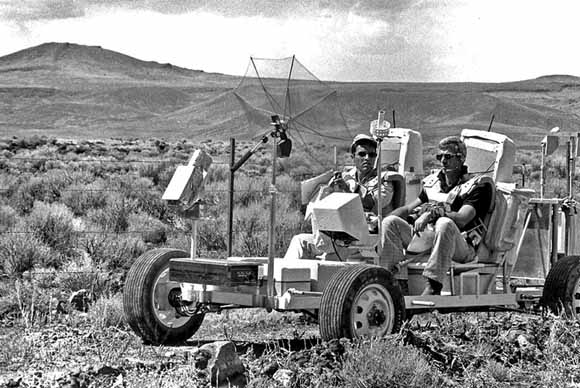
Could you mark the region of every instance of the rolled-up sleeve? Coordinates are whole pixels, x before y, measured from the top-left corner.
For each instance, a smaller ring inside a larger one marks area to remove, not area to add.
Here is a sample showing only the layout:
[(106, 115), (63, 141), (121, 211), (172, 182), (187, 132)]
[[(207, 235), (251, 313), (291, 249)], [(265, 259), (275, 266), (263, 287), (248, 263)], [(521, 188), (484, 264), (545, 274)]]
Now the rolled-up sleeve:
[[(394, 187), (392, 183), (387, 181), (384, 181), (381, 186), (381, 199), (382, 215), (388, 210), (392, 210), (392, 202), (394, 191)], [(373, 191), (373, 196), (376, 203), (378, 200), (378, 190), (376, 187)], [(376, 204), (372, 210), (377, 214)]]
[[(373, 212), (374, 214), (378, 214), (377, 204), (378, 200), (378, 196), (379, 188), (377, 178), (370, 182), (366, 187), (366, 192), (362, 197), (363, 207), (365, 211), (369, 212)], [(381, 187), (381, 201), (382, 213), (383, 215), (392, 210), (392, 201), (394, 192), (394, 188), (391, 182), (384, 181)]]

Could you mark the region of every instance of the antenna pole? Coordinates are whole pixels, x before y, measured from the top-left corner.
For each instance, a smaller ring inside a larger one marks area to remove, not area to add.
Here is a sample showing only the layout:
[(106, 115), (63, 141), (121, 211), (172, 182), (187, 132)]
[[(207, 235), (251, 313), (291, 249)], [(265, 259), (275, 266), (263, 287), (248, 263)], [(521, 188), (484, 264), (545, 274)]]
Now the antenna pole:
[(287, 80), (286, 91), (286, 92), (283, 115), (282, 119), (285, 120), (290, 116), (290, 114), (292, 107), (291, 108), (290, 90), (289, 88), (295, 60), (295, 55), (293, 55)]
[[(277, 141), (273, 140), (272, 143), (272, 167), (271, 184), (269, 189), (271, 198), (270, 209), (270, 220), (268, 232), (268, 257), (267, 280), (267, 297), (268, 295), (267, 309), (271, 312), (274, 293), (274, 268), (275, 246), (275, 241), (274, 236), (275, 232), (276, 212), (276, 196), (277, 192), (276, 185), (276, 170), (277, 148)], [(273, 136), (276, 137), (277, 133), (273, 131)]]
[(377, 207), (378, 224), (377, 226), (379, 239), (377, 249), (379, 258), (375, 259), (375, 264), (379, 265), (380, 256), (383, 248), (382, 239), (382, 218), (383, 220), (382, 211), (382, 178), (381, 153), (383, 137), (388, 136), (388, 131), (390, 124), (385, 127), (382, 126), (384, 119), (385, 111), (379, 110), (376, 125), (373, 131), (373, 124), (371, 124), (371, 133), (374, 137), (377, 143), (377, 157), (376, 161), (377, 179), (378, 188), (376, 205)]
[(494, 120), (495, 115), (493, 113), (490, 121), (489, 126), (487, 131), (490, 132), (491, 132), (492, 125)]
[(544, 198), (545, 190), (545, 155), (547, 147), (546, 143), (542, 143), (541, 146), (541, 156), (540, 177), (540, 198)]
[(233, 235), (233, 214), (234, 192), (234, 185), (235, 169), (233, 168), (235, 163), (235, 138), (230, 138), (230, 168), (229, 181), (228, 204), (228, 220), (227, 233), (228, 237), (227, 244), (227, 257), (231, 257), (232, 253)]

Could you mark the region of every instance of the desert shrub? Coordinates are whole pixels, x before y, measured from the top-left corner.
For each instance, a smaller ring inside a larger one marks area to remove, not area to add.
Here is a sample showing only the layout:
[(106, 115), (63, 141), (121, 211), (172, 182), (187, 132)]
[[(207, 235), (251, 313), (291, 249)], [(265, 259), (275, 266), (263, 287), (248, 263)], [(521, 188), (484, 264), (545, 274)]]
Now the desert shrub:
[(71, 183), (81, 186), (90, 184), (96, 181), (103, 180), (105, 179), (99, 175), (98, 172), (101, 167), (101, 163), (98, 163), (98, 160), (93, 162), (86, 162), (88, 166), (93, 167), (89, 170), (85, 169), (78, 170), (74, 170), (70, 168), (67, 169), (69, 179)]
[(91, 306), (88, 313), (88, 319), (96, 329), (104, 329), (109, 327), (124, 328), (126, 327), (124, 316), (121, 293), (113, 296), (100, 296)]
[(426, 357), (416, 347), (399, 345), (395, 340), (387, 339), (379, 339), (377, 340), (364, 340), (347, 343), (344, 363), (340, 371), (340, 375), (345, 383), (344, 386), (355, 387), (381, 387), (394, 386), (417, 387), (440, 387), (443, 381), (437, 369), (431, 365)]
[(142, 254), (147, 250), (147, 246), (140, 237), (129, 234), (97, 233), (87, 233), (82, 238), (79, 245), (82, 250), (87, 253), (96, 266), (105, 270), (128, 269), (136, 258)]
[[(226, 211), (228, 207), (229, 189), (229, 185), (227, 181), (214, 181), (205, 185), (205, 190), (201, 197), (209, 204), (214, 206), (208, 206), (210, 205), (204, 207), (206, 214), (211, 215), (218, 214)], [(234, 194), (234, 202), (235, 206), (239, 206), (235, 199), (236, 197)]]
[[(190, 251), (191, 242), (190, 235), (184, 232), (174, 233), (168, 236), (167, 242), (161, 247), (182, 250), (188, 252)], [(201, 246), (198, 239), (198, 247)], [(205, 257), (205, 251), (204, 254)], [(198, 237), (199, 238), (199, 234)]]
[(198, 223), (198, 254), (212, 252), (223, 252), (227, 250), (227, 219), (226, 212), (224, 212), (220, 217), (202, 221)]
[(269, 214), (260, 203), (255, 202), (247, 206), (242, 208), (235, 212), (233, 226), (234, 231), (233, 254), (241, 256), (266, 256), (268, 253), (268, 230)]
[(82, 216), (86, 214), (88, 210), (103, 208), (106, 204), (106, 197), (103, 193), (105, 184), (101, 181), (89, 184), (88, 184), (89, 185), (74, 184), (66, 188), (63, 193), (61, 201), (67, 206), (69, 207), (75, 216)]
[(0, 272), (12, 276), (20, 275), (24, 272), (33, 268), (37, 265), (48, 266), (55, 266), (59, 264), (60, 258), (44, 243), (35, 236), (27, 233), (15, 232), (9, 232), (3, 234), (0, 240)]
[(276, 186), (280, 194), (278, 197), (283, 197), (289, 199), (285, 205), (293, 209), (299, 209), (301, 204), (301, 197), (300, 184), (298, 181), (287, 175), (282, 175), (277, 178)]
[(2, 305), (4, 311), (12, 311), (14, 315), (11, 317), (1, 317), (19, 321), (27, 327), (46, 324), (50, 319), (52, 310), (56, 308), (58, 302), (50, 293), (33, 286), (29, 280), (25, 279), (15, 279), (10, 281), (8, 291), (5, 295), (0, 295), (0, 305)]
[(16, 210), (11, 207), (12, 206), (2, 205), (0, 208), (0, 233), (5, 231), (13, 227), (17, 220), (17, 214)]
[(154, 185), (159, 186), (166, 187), (169, 182), (176, 167), (174, 164), (167, 161), (163, 161), (161, 162), (147, 162), (141, 163), (138, 167), (138, 173), (140, 177), (148, 178), (152, 181)]
[(66, 168), (66, 164), (64, 161), (55, 159), (48, 159), (44, 164), (44, 168), (47, 170), (55, 170), (64, 169)]
[(75, 250), (77, 234), (73, 224), (73, 214), (67, 207), (62, 204), (47, 204), (39, 201), (35, 202), (31, 214), (25, 219), (27, 228), (32, 234), (45, 244), (56, 251), (66, 256), (72, 256)]
[(164, 243), (167, 239), (167, 226), (158, 220), (145, 213), (141, 212), (136, 214), (130, 214), (128, 220), (129, 225), (128, 228), (128, 232), (140, 235), (142, 239), (145, 243), (158, 244)]
[(130, 212), (130, 206), (121, 193), (111, 192), (106, 196), (106, 205), (102, 208), (88, 210), (86, 217), (93, 226), (95, 231), (109, 231), (119, 233), (127, 230), (129, 223), (128, 219)]
[(206, 184), (210, 184), (216, 182), (228, 182), (229, 178), (229, 165), (225, 164), (221, 164), (213, 163), (210, 168), (206, 180)]
[(84, 255), (75, 260), (68, 261), (55, 275), (54, 282), (66, 294), (83, 289), (87, 290), (91, 296), (95, 298), (110, 293), (112, 288), (118, 288), (114, 284), (114, 276), (108, 271), (104, 269), (88, 255)]
[(163, 193), (155, 187), (149, 178), (138, 178), (123, 182), (120, 188), (120, 193), (134, 211), (143, 211), (158, 219), (165, 219), (168, 215), (168, 207), (166, 202), (161, 199)]
[(38, 177), (25, 174), (20, 177), (17, 183), (17, 187), (12, 197), (13, 207), (18, 210), (21, 214), (26, 214), (31, 211), (35, 201), (41, 201), (51, 203), (58, 201), (61, 196), (61, 190), (68, 185), (69, 181), (67, 175), (60, 170), (51, 170), (42, 176)]
[(249, 177), (245, 175), (238, 175), (235, 180), (235, 195), (234, 199), (237, 206), (246, 207), (255, 202), (262, 202), (268, 198), (268, 193), (269, 181), (263, 177)]
[(0, 196), (4, 198), (9, 198), (14, 195), (20, 183), (17, 176), (3, 171), (0, 175)]

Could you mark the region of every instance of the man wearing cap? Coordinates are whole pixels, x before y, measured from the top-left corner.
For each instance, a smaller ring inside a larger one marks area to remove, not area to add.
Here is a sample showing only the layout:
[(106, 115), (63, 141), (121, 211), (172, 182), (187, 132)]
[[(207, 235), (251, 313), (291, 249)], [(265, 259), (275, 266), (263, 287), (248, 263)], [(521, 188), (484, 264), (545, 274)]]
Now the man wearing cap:
[[(380, 264), (393, 272), (401, 280), (405, 280), (406, 269), (396, 265), (405, 260), (404, 252), (409, 246), (414, 236), (420, 236), (429, 227), (433, 233), (432, 249), (423, 272), (426, 282), (422, 295), (439, 295), (447, 272), (451, 265), (452, 260), (461, 263), (471, 262), (475, 257), (475, 244), (464, 237), (465, 233), (482, 233), (482, 222), (490, 206), (492, 194), (488, 185), (480, 184), (479, 176), (472, 177), (464, 164), (467, 152), (465, 145), (459, 136), (449, 136), (440, 141), (436, 158), (442, 163), (440, 170), (424, 179), (423, 188), (417, 199), (406, 205), (397, 209), (383, 220), (382, 236), (383, 248), (380, 258)], [(419, 215), (417, 219), (412, 217), (414, 212)]]
[[(377, 154), (377, 144), (373, 137), (363, 134), (359, 134), (353, 139), (350, 150), (355, 166), (351, 169), (342, 173), (335, 174), (326, 187), (327, 191), (338, 191), (356, 193), (360, 195), (367, 222), (371, 231), (376, 231), (378, 219), (377, 199), (379, 187), (375, 165)], [(320, 235), (306, 234), (299, 234), (294, 236), (284, 257), (288, 259), (315, 259), (322, 255), (328, 260), (344, 259), (348, 256), (356, 254), (358, 250), (352, 248), (335, 250), (333, 246)], [(383, 216), (392, 211), (393, 185), (385, 180), (380, 186), (382, 211)], [(337, 253), (340, 257), (334, 257)]]

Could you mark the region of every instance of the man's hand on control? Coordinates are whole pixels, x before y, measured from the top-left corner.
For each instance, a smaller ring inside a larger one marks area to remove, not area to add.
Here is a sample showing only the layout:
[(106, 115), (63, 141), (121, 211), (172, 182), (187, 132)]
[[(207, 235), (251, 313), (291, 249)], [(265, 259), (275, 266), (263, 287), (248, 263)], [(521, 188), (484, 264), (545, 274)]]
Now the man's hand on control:
[(378, 228), (378, 216), (371, 212), (365, 212), (365, 217), (368, 227), (369, 231), (372, 232), (376, 231)]
[(431, 215), (430, 212), (424, 212), (420, 217), (415, 220), (413, 227), (413, 233), (418, 235), (426, 228), (429, 223), (431, 219)]
[(350, 192), (350, 189), (348, 185), (343, 178), (339, 175), (335, 175), (329, 184), (329, 186), (334, 187), (332, 188), (336, 191)]

